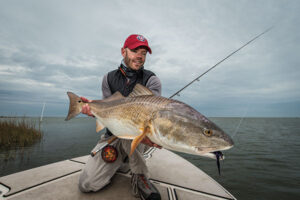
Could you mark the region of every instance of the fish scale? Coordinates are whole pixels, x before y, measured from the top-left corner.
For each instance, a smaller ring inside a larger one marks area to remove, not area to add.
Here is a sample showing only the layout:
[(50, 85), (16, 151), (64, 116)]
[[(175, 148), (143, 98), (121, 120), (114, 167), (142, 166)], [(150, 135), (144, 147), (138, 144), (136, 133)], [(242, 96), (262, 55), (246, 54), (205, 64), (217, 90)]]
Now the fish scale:
[[(111, 102), (107, 103), (107, 105), (102, 110), (99, 114), (102, 118), (118, 118), (136, 120), (137, 122), (142, 120), (149, 119), (152, 114), (153, 113), (158, 110), (163, 108), (169, 103), (172, 101), (161, 97), (153, 96), (138, 96), (140, 97), (127, 98), (124, 100), (118, 100)], [(98, 103), (94, 103), (97, 105), (90, 103), (91, 107), (97, 106)]]

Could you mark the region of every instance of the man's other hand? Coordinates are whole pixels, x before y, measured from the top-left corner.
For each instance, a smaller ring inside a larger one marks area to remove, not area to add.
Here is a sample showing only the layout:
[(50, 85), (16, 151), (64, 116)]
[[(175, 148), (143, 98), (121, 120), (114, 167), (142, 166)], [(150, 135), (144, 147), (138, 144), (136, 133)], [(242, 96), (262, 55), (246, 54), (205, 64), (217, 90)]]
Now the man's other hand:
[[(84, 114), (89, 115), (87, 116), (95, 117), (91, 112), (90, 108), (88, 104), (86, 104), (82, 106), (82, 110), (81, 113)], [(84, 103), (88, 103), (92, 102), (92, 100), (88, 100), (88, 99), (84, 97), (80, 97), (81, 99)]]
[(146, 136), (141, 142), (142, 143), (151, 147), (155, 147), (161, 149), (162, 147), (154, 143)]

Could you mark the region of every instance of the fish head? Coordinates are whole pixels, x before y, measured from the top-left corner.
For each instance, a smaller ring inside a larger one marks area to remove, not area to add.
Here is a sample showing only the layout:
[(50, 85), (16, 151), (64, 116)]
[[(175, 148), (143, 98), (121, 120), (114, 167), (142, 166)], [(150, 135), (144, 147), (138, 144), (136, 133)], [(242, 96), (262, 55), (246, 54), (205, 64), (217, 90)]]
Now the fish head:
[(215, 153), (216, 152), (226, 150), (227, 150), (233, 147), (234, 143), (231, 137), (215, 124), (204, 116), (203, 117), (202, 115), (201, 120), (198, 120), (199, 124), (199, 134), (196, 140), (193, 145), (195, 147), (199, 154), (202, 154), (208, 157), (216, 158)]
[(168, 109), (159, 111), (154, 121), (155, 128), (161, 137), (161, 144), (170, 149), (173, 150), (186, 153), (203, 156), (212, 158), (216, 158), (216, 154), (213, 152), (221, 151), (229, 149), (233, 147), (234, 143), (230, 136), (210, 120), (196, 110), (185, 104), (177, 101), (173, 101), (172, 104), (168, 104)]

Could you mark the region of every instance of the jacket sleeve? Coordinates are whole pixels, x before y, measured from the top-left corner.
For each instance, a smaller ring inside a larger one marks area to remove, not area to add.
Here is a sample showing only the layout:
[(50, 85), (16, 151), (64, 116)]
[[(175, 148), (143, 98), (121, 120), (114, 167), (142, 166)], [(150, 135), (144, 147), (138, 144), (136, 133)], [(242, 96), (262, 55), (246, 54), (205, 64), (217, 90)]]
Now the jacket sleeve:
[(108, 82), (107, 77), (108, 75), (107, 74), (103, 77), (102, 84), (102, 98), (105, 99), (112, 95)]
[(151, 76), (148, 81), (146, 85), (146, 87), (150, 89), (156, 96), (161, 96), (161, 90), (162, 88), (160, 80), (157, 76)]

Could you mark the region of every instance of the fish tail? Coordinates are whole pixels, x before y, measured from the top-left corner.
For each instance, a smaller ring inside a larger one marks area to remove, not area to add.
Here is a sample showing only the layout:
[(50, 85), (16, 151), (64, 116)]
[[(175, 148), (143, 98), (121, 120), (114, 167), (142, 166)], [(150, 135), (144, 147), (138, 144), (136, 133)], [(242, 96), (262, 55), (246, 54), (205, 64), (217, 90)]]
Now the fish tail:
[(81, 112), (83, 103), (80, 97), (75, 94), (71, 92), (67, 92), (68, 96), (70, 101), (68, 114), (65, 120), (66, 121), (70, 120), (71, 119), (76, 116)]

